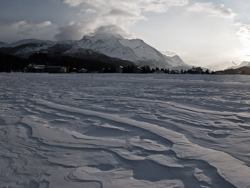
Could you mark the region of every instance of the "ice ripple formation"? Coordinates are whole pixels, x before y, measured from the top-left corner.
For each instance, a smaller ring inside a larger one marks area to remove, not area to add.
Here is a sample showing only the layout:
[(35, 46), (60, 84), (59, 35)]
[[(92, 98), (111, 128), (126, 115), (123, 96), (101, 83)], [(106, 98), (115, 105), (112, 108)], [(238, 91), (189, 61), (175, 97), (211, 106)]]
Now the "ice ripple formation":
[(249, 91), (246, 79), (241, 77), (232, 83), (229, 78), (218, 83), (218, 77), (182, 76), (176, 77), (172, 75), (139, 75), (99, 74), (92, 76), (88, 74), (51, 75), (45, 74), (0, 74), (0, 148), (0, 168), (1, 172), (0, 187), (100, 187), (104, 188), (131, 187), (186, 187), (190, 188), (207, 187), (237, 187), (244, 188), (250, 186), (250, 177), (249, 121)]

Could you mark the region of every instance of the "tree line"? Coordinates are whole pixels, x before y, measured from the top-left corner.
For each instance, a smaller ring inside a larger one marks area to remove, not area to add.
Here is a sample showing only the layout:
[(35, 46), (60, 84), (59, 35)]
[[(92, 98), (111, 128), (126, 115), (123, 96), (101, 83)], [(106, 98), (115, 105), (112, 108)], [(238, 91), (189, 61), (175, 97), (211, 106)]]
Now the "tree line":
[[(72, 70), (87, 69), (88, 72), (113, 73), (119, 72), (120, 73), (155, 73), (178, 74), (187, 74), (185, 73), (193, 74), (188, 70), (183, 70), (179, 71), (167, 69), (153, 68), (148, 67), (150, 66), (146, 66), (138, 67), (131, 63), (130, 65), (126, 66), (116, 66), (120, 63), (113, 60), (110, 64), (107, 60), (103, 61), (101, 59), (89, 58), (85, 58), (85, 59), (67, 56), (52, 56), (48, 54), (42, 53), (35, 53), (31, 55), (28, 59), (22, 58), (16, 56), (0, 53), (0, 72), (23, 72), (25, 68), (27, 68), (29, 64), (33, 64), (49, 66), (58, 66), (65, 67), (69, 70), (66, 72), (71, 72)], [(219, 71), (215, 72), (215, 74), (241, 74), (250, 75), (250, 67), (242, 67), (237, 69), (227, 69), (223, 71)], [(214, 74), (213, 72), (210, 73), (208, 70), (204, 71), (203, 70), (197, 74)], [(127, 64), (130, 62), (125, 62)]]
[(21, 72), (26, 68), (27, 68), (29, 64), (33, 64), (51, 66), (60, 66), (64, 67), (80, 69), (83, 68), (87, 69), (89, 71), (102, 71), (103, 69), (110, 70), (115, 70), (115, 66), (111, 64), (95, 59), (87, 58), (89, 59), (83, 59), (67, 56), (50, 56), (46, 54), (40, 53), (35, 54), (31, 55), (28, 59), (22, 58), (19, 57), (6, 54), (0, 53), (0, 72), (9, 72), (13, 71), (16, 72)]

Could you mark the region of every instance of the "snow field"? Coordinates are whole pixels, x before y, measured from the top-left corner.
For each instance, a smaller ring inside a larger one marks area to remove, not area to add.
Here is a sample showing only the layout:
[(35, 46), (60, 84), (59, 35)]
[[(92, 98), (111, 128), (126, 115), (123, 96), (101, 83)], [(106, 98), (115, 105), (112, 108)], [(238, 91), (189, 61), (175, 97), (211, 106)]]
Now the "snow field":
[(250, 130), (249, 105), (250, 99), (249, 78), (245, 76), (179, 75), (94, 74), (92, 78), (91, 74), (9, 74), (1, 73), (0, 78), (0, 176), (0, 187), (92, 187), (113, 188), (122, 187), (188, 187), (192, 188), (199, 187), (249, 187), (250, 162), (249, 135)]

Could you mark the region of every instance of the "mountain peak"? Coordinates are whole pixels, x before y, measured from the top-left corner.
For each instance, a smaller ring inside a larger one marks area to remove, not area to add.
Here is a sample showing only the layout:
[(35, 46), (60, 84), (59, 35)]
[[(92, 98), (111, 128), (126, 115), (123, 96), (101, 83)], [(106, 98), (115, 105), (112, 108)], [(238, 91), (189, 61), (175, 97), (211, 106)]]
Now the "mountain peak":
[(93, 34), (85, 35), (84, 35), (83, 39), (85, 38), (89, 38), (104, 39), (109, 39), (113, 38), (120, 39), (124, 39), (121, 35), (117, 34), (105, 33), (91, 33)]

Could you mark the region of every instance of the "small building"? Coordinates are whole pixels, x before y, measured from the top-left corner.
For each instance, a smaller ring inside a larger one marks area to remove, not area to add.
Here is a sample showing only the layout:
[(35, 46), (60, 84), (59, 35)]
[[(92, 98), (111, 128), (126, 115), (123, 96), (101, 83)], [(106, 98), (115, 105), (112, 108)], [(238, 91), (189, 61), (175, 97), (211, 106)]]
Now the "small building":
[(170, 74), (180, 74), (179, 70), (171, 70)]
[(220, 75), (224, 74), (224, 71), (217, 71), (213, 74)]
[(23, 70), (24, 73), (28, 72), (28, 68), (26, 66)]
[(136, 67), (133, 69), (133, 73), (143, 73), (143, 71), (140, 67)]
[(201, 67), (195, 67), (197, 68), (192, 67), (194, 68), (188, 70), (187, 73), (192, 74), (202, 74), (203, 70)]
[(154, 74), (160, 74), (164, 73), (164, 70), (160, 70), (158, 69), (156, 70), (155, 70)]
[(61, 73), (61, 66), (46, 66), (46, 71), (50, 73)]
[(61, 67), (61, 73), (66, 73), (67, 72), (67, 68), (65, 67)]
[(29, 72), (45, 72), (45, 65), (39, 65), (33, 64), (29, 64), (27, 70)]
[(120, 66), (116, 68), (116, 72), (118, 73), (122, 73), (123, 71), (123, 66)]
[(83, 68), (79, 69), (78, 68), (77, 73), (87, 73), (87, 70)]
[(45, 65), (35, 65), (34, 68), (35, 72), (45, 72)]
[(71, 71), (72, 72), (77, 72), (77, 69), (76, 68), (72, 68)]

